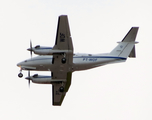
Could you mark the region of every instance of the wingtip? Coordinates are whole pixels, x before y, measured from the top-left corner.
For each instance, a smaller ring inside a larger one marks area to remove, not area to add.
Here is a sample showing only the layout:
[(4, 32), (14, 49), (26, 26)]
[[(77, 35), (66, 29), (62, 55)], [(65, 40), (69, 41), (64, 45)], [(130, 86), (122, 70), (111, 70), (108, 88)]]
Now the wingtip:
[(131, 28), (133, 29), (139, 29), (139, 27), (135, 26), (133, 27)]
[(61, 15), (58, 17), (67, 17), (67, 15)]

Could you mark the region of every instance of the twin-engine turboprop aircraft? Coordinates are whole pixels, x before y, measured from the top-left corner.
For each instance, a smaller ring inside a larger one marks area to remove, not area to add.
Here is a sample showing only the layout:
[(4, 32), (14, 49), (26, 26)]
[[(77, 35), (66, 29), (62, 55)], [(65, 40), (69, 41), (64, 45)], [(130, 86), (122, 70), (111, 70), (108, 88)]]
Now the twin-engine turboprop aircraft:
[(57, 31), (56, 39), (54, 47), (43, 47), (39, 45), (35, 46), (37, 47), (32, 47), (32, 45), (30, 42), (30, 48), (28, 49), (31, 53), (31, 55), (33, 51), (34, 53), (39, 55), (39, 56), (26, 60), (17, 64), (17, 66), (21, 68), (19, 73), (18, 75), (19, 77), (23, 77), (22, 70), (35, 71), (49, 71), (51, 72), (51, 76), (45, 76), (36, 74), (32, 76), (30, 76), (30, 71), (27, 78), (29, 81), (29, 84), (31, 80), (33, 83), (46, 84), (52, 84), (52, 104), (56, 106), (60, 106), (61, 105), (63, 100), (66, 93), (69, 89), (71, 82), (72, 72), (77, 71), (89, 69), (113, 63), (124, 62), (126, 61), (128, 57), (136, 57), (135, 52), (135, 44), (138, 42), (135, 42), (136, 36), (138, 31), (138, 27), (132, 27), (130, 30), (121, 42), (118, 42), (118, 44), (110, 53), (106, 54), (74, 54), (73, 51), (73, 46), (67, 16), (65, 15), (64, 15), (59, 16)]

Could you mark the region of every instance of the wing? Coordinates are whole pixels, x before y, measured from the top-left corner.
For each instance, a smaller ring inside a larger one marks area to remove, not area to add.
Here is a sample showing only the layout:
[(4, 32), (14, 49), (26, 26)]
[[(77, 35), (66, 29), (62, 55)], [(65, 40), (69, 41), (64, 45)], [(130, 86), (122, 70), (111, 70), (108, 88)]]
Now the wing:
[(55, 46), (53, 48), (54, 50), (58, 49), (56, 50), (72, 50), (73, 52), (73, 47), (70, 31), (69, 26), (68, 19), (66, 15), (61, 15), (60, 17), (59, 15), (58, 24), (56, 37)]
[[(64, 98), (66, 94), (66, 93), (68, 90), (71, 84), (71, 82), (72, 72), (68, 72), (70, 73), (67, 73), (67, 79), (66, 83), (56, 83), (52, 84), (52, 96), (53, 94), (52, 99), (52, 104), (55, 106), (60, 106), (61, 105)], [(64, 87), (64, 92), (62, 92), (60, 91), (60, 87)]]
[[(61, 105), (65, 95), (69, 88), (71, 83), (72, 70), (73, 58), (73, 46), (71, 37), (70, 32), (68, 21), (68, 20), (67, 16), (63, 15), (61, 16), (59, 16), (57, 31), (56, 41), (54, 46), (53, 49), (54, 50), (59, 50), (62, 52), (58, 53), (54, 53), (53, 55), (52, 66), (53, 67), (52, 74), (52, 78), (55, 79), (60, 79), (65, 80), (60, 82), (52, 84), (53, 100), (53, 105)], [(61, 91), (60, 88), (63, 87), (64, 89), (64, 91)], [(61, 51), (63, 50), (63, 52)]]

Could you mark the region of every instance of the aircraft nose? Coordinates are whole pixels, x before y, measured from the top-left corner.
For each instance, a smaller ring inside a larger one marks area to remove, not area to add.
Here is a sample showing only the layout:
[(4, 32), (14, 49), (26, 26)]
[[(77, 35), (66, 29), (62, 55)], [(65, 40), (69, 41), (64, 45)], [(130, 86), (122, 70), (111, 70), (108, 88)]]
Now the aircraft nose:
[(18, 63), (17, 66), (20, 67), (21, 65), (21, 63)]
[(16, 64), (18, 65), (16, 66), (20, 67), (25, 64), (23, 63), (25, 62), (20, 62)]

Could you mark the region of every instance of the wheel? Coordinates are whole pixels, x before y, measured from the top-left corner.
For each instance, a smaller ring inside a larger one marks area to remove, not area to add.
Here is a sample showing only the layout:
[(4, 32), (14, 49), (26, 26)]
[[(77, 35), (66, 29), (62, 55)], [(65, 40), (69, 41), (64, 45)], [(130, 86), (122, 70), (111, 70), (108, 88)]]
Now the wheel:
[(19, 72), (18, 77), (22, 78), (24, 76), (22, 75), (24, 74), (20, 73)]
[(60, 92), (64, 92), (64, 87), (62, 85), (59, 89)]
[(62, 58), (62, 63), (65, 64), (66, 62), (66, 58)]

